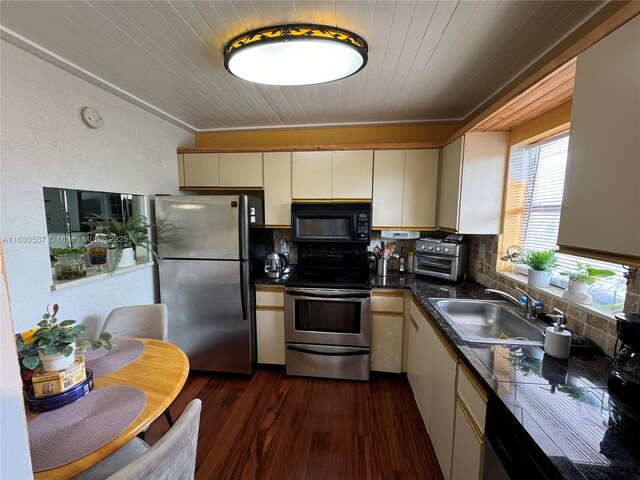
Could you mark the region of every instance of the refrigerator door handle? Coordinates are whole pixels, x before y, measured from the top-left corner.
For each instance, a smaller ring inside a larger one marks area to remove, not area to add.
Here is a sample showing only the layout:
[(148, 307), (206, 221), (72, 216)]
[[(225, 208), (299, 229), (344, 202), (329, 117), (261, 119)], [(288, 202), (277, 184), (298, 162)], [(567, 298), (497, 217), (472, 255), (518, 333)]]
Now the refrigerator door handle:
[(249, 309), (247, 303), (249, 299), (249, 276), (247, 271), (249, 267), (249, 262), (240, 262), (240, 297), (242, 309), (242, 315), (243, 321), (249, 321), (248, 314)]
[(241, 261), (245, 261), (250, 259), (249, 244), (249, 223), (251, 214), (247, 195), (239, 195), (238, 199), (239, 205), (238, 219), (239, 223), (239, 236), (240, 258)]

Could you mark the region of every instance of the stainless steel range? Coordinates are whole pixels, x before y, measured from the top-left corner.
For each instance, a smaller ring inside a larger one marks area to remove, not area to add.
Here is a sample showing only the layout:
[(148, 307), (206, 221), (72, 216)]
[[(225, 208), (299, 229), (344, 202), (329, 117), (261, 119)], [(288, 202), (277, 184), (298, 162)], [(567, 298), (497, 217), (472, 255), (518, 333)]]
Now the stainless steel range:
[(319, 244), (300, 244), (298, 248), (298, 269), (286, 283), (285, 317), (286, 363), (287, 374), (295, 375), (360, 380), (369, 380), (371, 323), (371, 290), (367, 265), (366, 246)]

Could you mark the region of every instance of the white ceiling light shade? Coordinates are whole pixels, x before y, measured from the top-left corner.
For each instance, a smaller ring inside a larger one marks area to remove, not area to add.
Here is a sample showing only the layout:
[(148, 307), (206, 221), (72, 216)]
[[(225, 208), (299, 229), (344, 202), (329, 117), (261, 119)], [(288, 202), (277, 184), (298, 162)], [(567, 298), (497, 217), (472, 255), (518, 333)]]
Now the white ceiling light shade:
[(288, 86), (317, 84), (329, 82), (350, 76), (362, 69), (366, 65), (368, 57), (368, 47), (364, 39), (351, 32), (334, 27), (315, 25), (284, 25), (264, 28), (245, 33), (232, 39), (224, 48), (225, 68), (233, 75), (248, 81), (263, 84)]

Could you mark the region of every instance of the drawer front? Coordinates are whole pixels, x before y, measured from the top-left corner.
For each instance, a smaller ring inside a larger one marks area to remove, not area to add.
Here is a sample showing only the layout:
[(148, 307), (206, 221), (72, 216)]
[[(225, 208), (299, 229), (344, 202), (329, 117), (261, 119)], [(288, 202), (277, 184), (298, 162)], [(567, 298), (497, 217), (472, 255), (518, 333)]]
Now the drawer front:
[(286, 343), (286, 375), (308, 376), (326, 378), (332, 378), (369, 381), (370, 359), (369, 349), (356, 347), (327, 346)]
[(263, 306), (280, 307), (284, 308), (284, 288), (256, 288), (256, 306)]
[(479, 391), (480, 387), (475, 380), (464, 366), (460, 365), (459, 369), (462, 375), (458, 374), (457, 394), (464, 403), (480, 432), (484, 433), (486, 420), (487, 398), (486, 394), (482, 391), (482, 395)]
[(371, 308), (372, 312), (393, 313), (402, 313), (404, 308), (404, 297), (403, 292), (390, 294), (378, 293), (374, 291), (372, 295), (371, 304)]

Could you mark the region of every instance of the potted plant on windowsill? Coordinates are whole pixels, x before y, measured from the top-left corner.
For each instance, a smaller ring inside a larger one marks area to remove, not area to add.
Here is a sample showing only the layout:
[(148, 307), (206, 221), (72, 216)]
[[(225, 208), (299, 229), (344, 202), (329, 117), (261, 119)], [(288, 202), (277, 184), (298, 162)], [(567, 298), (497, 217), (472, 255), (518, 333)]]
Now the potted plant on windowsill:
[(56, 259), (55, 270), (55, 274), (56, 280), (68, 280), (86, 277), (86, 263), (85, 259), (86, 247), (68, 247), (66, 248), (51, 248), (51, 255)]
[(548, 249), (550, 250), (536, 251), (527, 251), (518, 261), (518, 263), (526, 265), (528, 268), (528, 278), (527, 282), (529, 286), (536, 287), (547, 287), (550, 285), (551, 273), (552, 269), (557, 265), (557, 253), (555, 249)]
[(145, 216), (132, 216), (129, 220), (120, 221), (114, 218), (98, 217), (100, 229), (100, 233), (106, 234), (110, 247), (108, 254), (108, 262), (111, 273), (115, 272), (120, 267), (125, 267), (135, 265), (134, 249), (140, 247), (151, 253), (156, 259), (157, 257), (153, 249), (153, 245), (149, 239), (149, 229), (152, 225), (148, 223)]
[(37, 324), (38, 328), (34, 333), (32, 338), (27, 342), (22, 339), (16, 339), (16, 345), (21, 362), (28, 370), (34, 370), (42, 363), (44, 370), (48, 372), (62, 370), (73, 364), (76, 352), (83, 353), (89, 348), (94, 349), (104, 348), (111, 351), (115, 346), (111, 341), (111, 334), (103, 331), (97, 340), (89, 340), (83, 336), (87, 326), (81, 325), (73, 325), (76, 320), (65, 320), (59, 323), (56, 317), (58, 310), (58, 304), (47, 307), (47, 312), (43, 315), (43, 319)]
[(568, 276), (569, 280), (568, 288), (563, 294), (563, 298), (587, 305), (592, 303), (592, 298), (587, 292), (587, 288), (600, 279), (614, 276), (615, 272), (605, 269), (598, 269), (585, 262), (576, 262), (576, 268), (568, 272), (561, 272), (561, 275)]

